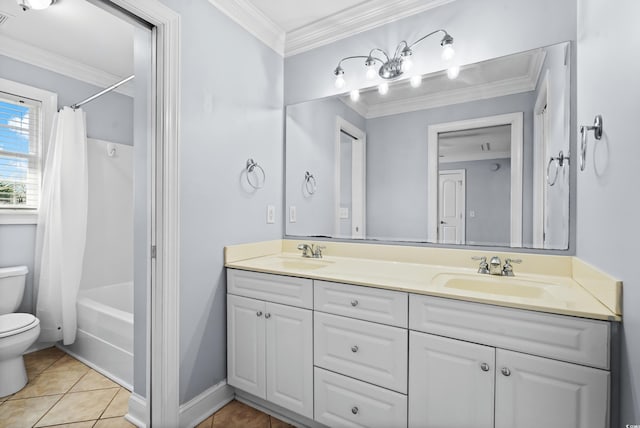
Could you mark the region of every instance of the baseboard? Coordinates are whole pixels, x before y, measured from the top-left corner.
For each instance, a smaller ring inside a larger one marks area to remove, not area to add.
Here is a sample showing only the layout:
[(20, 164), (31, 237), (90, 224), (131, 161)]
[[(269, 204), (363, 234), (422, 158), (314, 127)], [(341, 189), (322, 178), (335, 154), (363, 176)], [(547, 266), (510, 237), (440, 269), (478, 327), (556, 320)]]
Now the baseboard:
[(306, 417), (298, 414), (260, 398), (234, 388), (235, 392), (235, 399), (261, 411), (277, 418), (293, 426), (301, 428), (327, 428), (326, 426)]
[(227, 383), (225, 378), (224, 380), (213, 386), (186, 403), (180, 406), (179, 411), (179, 427), (194, 427), (235, 398), (234, 397), (234, 390)]
[(104, 376), (128, 390), (133, 392), (133, 385), (107, 370), (91, 361), (81, 356), (67, 347), (58, 343), (56, 346), (57, 348), (70, 355), (81, 362), (90, 367)]
[(146, 422), (147, 418), (146, 413), (146, 399), (138, 394), (132, 393), (130, 396), (128, 404), (128, 412), (125, 416), (125, 419), (139, 428), (146, 428)]

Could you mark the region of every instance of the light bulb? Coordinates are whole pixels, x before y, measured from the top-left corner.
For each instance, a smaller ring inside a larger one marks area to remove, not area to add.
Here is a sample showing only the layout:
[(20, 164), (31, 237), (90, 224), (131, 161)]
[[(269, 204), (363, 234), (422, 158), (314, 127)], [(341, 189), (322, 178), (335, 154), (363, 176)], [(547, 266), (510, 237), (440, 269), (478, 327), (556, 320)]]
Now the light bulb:
[(30, 9), (35, 10), (42, 10), (47, 8), (54, 2), (51, 0), (28, 0), (21, 3), (24, 4)]
[(343, 74), (338, 74), (336, 77), (335, 83), (335, 87), (339, 89), (342, 89), (345, 85), (345, 80), (343, 76)]
[(353, 89), (355, 90), (350, 91), (350, 98), (353, 102), (357, 102), (359, 100), (360, 96), (359, 90), (357, 89)]
[(413, 64), (413, 62), (411, 56), (405, 56), (402, 61), (401, 68), (402, 72), (407, 72), (412, 68)]
[(460, 67), (456, 65), (452, 66), (447, 69), (447, 74), (448, 78), (452, 80), (457, 78), (459, 74), (460, 70)]
[(452, 59), (455, 55), (455, 51), (452, 45), (453, 44), (448, 43), (443, 45), (443, 49), (441, 55), (441, 56), (444, 61), (448, 61)]
[(378, 92), (382, 95), (383, 95), (387, 94), (389, 90), (389, 86), (387, 82), (382, 82), (378, 87)]
[(376, 77), (377, 73), (374, 65), (369, 65), (371, 66), (367, 66), (366, 74), (366, 78), (370, 80), (372, 80)]
[(411, 86), (414, 88), (421, 86), (422, 82), (422, 76), (420, 75), (415, 75), (411, 77), (410, 82)]

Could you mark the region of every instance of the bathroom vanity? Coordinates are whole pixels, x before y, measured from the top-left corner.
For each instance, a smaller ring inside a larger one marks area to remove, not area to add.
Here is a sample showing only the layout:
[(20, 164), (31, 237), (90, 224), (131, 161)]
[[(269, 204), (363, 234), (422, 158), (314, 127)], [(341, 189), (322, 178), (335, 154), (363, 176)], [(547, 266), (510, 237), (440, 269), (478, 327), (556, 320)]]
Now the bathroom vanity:
[(294, 241), (285, 241), (227, 247), (228, 383), (236, 388), (241, 398), (271, 409), (305, 425), (391, 427), (459, 426), (494, 427), (574, 426), (600, 428), (610, 425), (611, 383), (616, 374), (615, 352), (616, 334), (621, 316), (616, 306), (622, 284), (570, 257), (524, 254), (520, 272), (511, 278), (478, 274), (471, 259), (478, 251), (332, 243), (322, 259), (306, 259), (295, 253)]

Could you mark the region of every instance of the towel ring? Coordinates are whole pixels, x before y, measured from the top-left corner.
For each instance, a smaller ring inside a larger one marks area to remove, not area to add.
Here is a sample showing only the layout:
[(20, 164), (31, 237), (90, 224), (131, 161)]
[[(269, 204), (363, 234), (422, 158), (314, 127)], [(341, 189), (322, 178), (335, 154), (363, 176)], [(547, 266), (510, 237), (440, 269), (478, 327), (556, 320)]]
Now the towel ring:
[[(266, 175), (264, 169), (256, 162), (251, 158), (249, 158), (246, 163), (246, 179), (248, 183), (251, 187), (255, 189), (259, 189), (263, 187), (266, 180)], [(252, 183), (251, 177), (255, 177), (255, 179)], [(259, 178), (261, 174), (262, 178)]]
[[(549, 186), (555, 186), (560, 168), (564, 168), (565, 164), (569, 164), (569, 156), (564, 157), (563, 151), (560, 151), (557, 157), (551, 157), (548, 163), (547, 168), (547, 172), (546, 176)], [(556, 166), (553, 180), (550, 179), (550, 167), (555, 162)]]
[(317, 182), (313, 174), (306, 170), (304, 178), (305, 183), (305, 187), (309, 195), (314, 195), (317, 189)]
[(601, 115), (596, 115), (594, 119), (594, 123), (592, 126), (584, 125), (580, 127), (581, 138), (580, 155), (580, 171), (584, 171), (586, 164), (587, 138), (588, 131), (594, 131), (594, 136), (596, 140), (600, 140), (602, 138), (603, 130), (603, 120)]

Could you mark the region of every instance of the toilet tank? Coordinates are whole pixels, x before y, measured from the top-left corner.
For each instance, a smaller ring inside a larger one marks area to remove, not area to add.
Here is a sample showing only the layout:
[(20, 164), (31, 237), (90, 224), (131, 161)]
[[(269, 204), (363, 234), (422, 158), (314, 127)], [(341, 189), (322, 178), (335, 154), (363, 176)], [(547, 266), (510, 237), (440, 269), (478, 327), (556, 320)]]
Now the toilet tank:
[(15, 312), (21, 304), (24, 292), (26, 276), (28, 272), (27, 266), (18, 266), (16, 267), (12, 267), (0, 268), (0, 315), (11, 313)]

